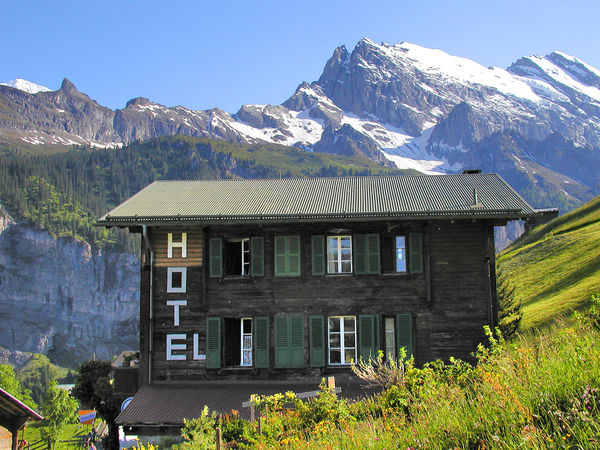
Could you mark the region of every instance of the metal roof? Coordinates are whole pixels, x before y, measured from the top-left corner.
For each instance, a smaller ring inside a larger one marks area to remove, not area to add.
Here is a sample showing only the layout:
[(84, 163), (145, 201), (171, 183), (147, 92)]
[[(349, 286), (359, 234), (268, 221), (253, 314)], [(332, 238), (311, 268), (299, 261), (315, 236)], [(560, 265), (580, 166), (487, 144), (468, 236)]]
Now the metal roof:
[[(199, 418), (205, 405), (212, 411), (227, 414), (236, 409), (242, 418), (250, 419), (250, 408), (242, 408), (242, 403), (249, 401), (251, 394), (268, 395), (292, 391), (298, 394), (304, 392), (318, 390), (319, 382), (269, 381), (238, 381), (234, 383), (215, 381), (175, 384), (170, 383), (146, 385), (139, 390), (129, 404), (119, 415), (116, 419), (117, 424), (123, 426), (178, 426), (183, 425), (183, 419)], [(347, 398), (363, 397), (379, 391), (375, 389), (366, 389), (356, 382), (343, 382), (336, 385), (341, 388), (340, 396)]]
[(28, 419), (39, 420), (43, 420), (43, 417), (22, 402), (4, 390), (0, 388), (0, 426), (12, 430), (21, 427)]
[(98, 220), (97, 225), (114, 226), (125, 226), (146, 224), (191, 222), (206, 223), (229, 221), (234, 222), (302, 221), (311, 220), (380, 218), (384, 217), (445, 218), (521, 218), (534, 217), (539, 214), (526, 202), (497, 174), (478, 174), (445, 175), (275, 179), (198, 181), (158, 181), (151, 184)]

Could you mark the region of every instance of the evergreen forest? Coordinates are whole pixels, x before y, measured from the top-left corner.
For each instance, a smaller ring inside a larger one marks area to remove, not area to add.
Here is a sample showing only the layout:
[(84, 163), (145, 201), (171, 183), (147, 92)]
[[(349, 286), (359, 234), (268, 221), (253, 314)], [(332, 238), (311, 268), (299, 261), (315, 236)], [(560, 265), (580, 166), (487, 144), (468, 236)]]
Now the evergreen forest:
[(48, 231), (55, 237), (72, 237), (85, 240), (97, 247), (123, 251), (134, 251), (134, 245), (127, 233), (93, 226), (96, 220), (126, 199), (155, 180), (196, 180), (205, 179), (346, 176), (399, 174), (408, 172), (384, 167), (362, 158), (307, 152), (293, 148), (270, 144), (259, 145), (235, 144), (215, 140), (177, 136), (169, 136), (142, 142), (135, 142), (121, 149), (93, 149), (86, 147), (75, 147), (63, 153), (43, 152), (35, 154), (5, 154), (0, 157), (0, 198), (9, 213), (16, 219)]

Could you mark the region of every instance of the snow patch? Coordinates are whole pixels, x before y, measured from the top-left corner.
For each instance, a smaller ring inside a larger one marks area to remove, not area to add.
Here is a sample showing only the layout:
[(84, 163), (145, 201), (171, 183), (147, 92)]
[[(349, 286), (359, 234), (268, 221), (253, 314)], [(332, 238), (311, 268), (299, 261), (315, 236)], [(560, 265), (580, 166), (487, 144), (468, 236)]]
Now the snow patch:
[[(547, 59), (540, 56), (535, 55), (526, 57), (543, 72), (559, 84), (580, 92), (592, 99), (600, 102), (600, 89), (583, 84), (561, 68), (557, 66)], [(535, 73), (531, 74), (535, 76), (539, 74)]]
[(392, 46), (387, 45), (377, 46), (383, 53), (400, 67), (405, 67), (407, 64), (414, 67), (423, 73), (435, 76), (448, 82), (454, 81), (463, 84), (475, 84), (494, 88), (505, 94), (510, 95), (539, 103), (541, 99), (521, 77), (511, 74), (507, 70), (496, 67), (485, 67), (474, 61), (464, 58), (450, 55), (440, 50), (427, 48), (409, 43), (402, 43)]
[(39, 92), (49, 92), (52, 90), (44, 86), (39, 85), (23, 79), (18, 78), (4, 83), (0, 83), (0, 85), (8, 86), (22, 91), (31, 94), (35, 94)]

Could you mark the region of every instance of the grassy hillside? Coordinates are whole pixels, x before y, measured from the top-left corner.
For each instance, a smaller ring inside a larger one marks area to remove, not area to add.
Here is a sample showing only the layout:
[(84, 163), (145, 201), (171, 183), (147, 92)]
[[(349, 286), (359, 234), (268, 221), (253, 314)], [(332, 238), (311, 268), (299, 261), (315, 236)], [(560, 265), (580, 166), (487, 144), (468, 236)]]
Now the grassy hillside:
[(540, 227), (518, 240), (499, 255), (498, 261), (500, 269), (512, 282), (523, 304), (523, 317), (520, 328), (524, 331), (546, 325), (559, 314), (567, 314), (587, 304), (592, 294), (600, 293), (600, 196), (583, 206)]

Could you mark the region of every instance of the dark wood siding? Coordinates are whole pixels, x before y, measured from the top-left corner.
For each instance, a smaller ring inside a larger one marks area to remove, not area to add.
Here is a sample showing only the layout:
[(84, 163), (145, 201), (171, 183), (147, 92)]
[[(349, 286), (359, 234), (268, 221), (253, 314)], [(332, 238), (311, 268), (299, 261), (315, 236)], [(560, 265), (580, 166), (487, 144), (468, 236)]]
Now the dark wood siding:
[[(310, 316), (353, 315), (358, 319), (360, 315), (377, 315), (380, 323), (383, 315), (409, 314), (412, 319), (413, 352), (418, 364), (434, 359), (454, 356), (469, 359), (478, 342), (483, 341), (482, 327), (489, 322), (492, 295), (487, 267), (490, 256), (489, 235), (492, 225), (485, 222), (457, 221), (428, 222), (424, 221), (380, 221), (367, 223), (310, 223), (295, 225), (243, 226), (212, 226), (202, 230), (188, 228), (188, 250), (197, 237), (202, 244), (197, 251), (201, 256), (210, 238), (234, 238), (260, 236), (264, 238), (264, 276), (208, 278), (210, 267), (194, 266), (187, 268), (187, 288), (185, 293), (166, 293), (167, 265), (155, 267), (153, 356), (152, 354), (153, 380), (199, 379), (225, 376), (238, 377), (284, 377), (293, 373), (310, 375), (330, 373), (348, 368), (310, 367), (309, 320)], [(206, 316), (224, 318), (267, 317), (269, 325), (270, 355), (270, 368), (205, 369), (205, 359), (193, 360), (194, 333), (198, 335), (198, 354), (206, 355)], [(379, 234), (381, 274), (313, 275), (312, 236)], [(305, 367), (301, 369), (278, 369), (274, 367), (274, 321), (276, 315), (303, 315), (305, 331)], [(301, 276), (274, 276), (274, 250), (275, 236), (300, 236)], [(408, 244), (410, 233), (420, 233), (422, 237), (422, 273), (395, 273), (395, 236), (404, 235)], [(177, 340), (178, 344), (186, 343), (186, 350), (173, 352), (186, 355), (186, 360), (166, 360), (167, 334), (185, 334), (185, 340)], [(174, 307), (166, 305), (168, 300), (187, 300), (187, 305), (180, 308), (180, 325), (174, 327)], [(154, 229), (152, 236), (165, 236), (162, 240), (152, 239), (156, 246), (166, 246), (166, 230)], [(142, 284), (149, 278), (142, 276)], [(156, 253), (167, 251), (156, 248)], [(142, 290), (143, 295), (148, 295), (148, 290)], [(325, 319), (325, 339), (327, 326)]]

